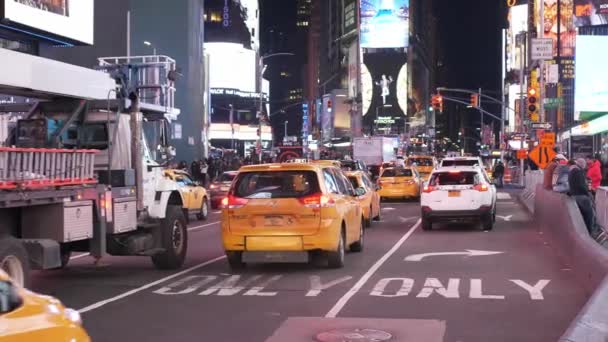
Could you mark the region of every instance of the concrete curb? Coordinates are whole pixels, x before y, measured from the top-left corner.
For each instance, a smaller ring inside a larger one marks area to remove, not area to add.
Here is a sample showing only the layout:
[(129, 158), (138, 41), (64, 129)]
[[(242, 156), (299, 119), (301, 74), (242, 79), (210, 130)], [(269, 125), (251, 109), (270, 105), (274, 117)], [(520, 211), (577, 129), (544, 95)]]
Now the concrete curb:
[(608, 342), (608, 250), (603, 248), (589, 236), (577, 205), (573, 199), (565, 195), (542, 189), (542, 185), (538, 185), (534, 199), (534, 218), (539, 224), (539, 230), (550, 239), (559, 256), (571, 266), (574, 272), (581, 281), (583, 286), (592, 296), (559, 341), (564, 342)]

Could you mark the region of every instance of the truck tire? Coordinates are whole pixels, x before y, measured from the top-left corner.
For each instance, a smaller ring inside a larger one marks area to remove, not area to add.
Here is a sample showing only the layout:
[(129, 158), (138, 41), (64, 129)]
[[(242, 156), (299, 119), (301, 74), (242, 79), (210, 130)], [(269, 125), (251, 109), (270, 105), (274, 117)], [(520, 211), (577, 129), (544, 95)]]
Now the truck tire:
[(152, 256), (152, 261), (156, 268), (161, 269), (175, 269), (179, 268), (183, 265), (187, 251), (188, 243), (188, 233), (186, 219), (180, 206), (168, 205), (166, 217), (161, 222), (160, 231), (161, 241), (161, 246), (165, 251)]
[(206, 198), (208, 197), (204, 197), (202, 201), (201, 210), (199, 214), (197, 214), (197, 219), (204, 221), (206, 221), (208, 217), (209, 213), (209, 208), (210, 208), (208, 199)]
[(432, 230), (432, 221), (428, 219), (422, 218), (421, 221), (421, 226), (423, 230), (427, 231)]
[(28, 288), (30, 284), (30, 271), (29, 258), (26, 250), (21, 241), (10, 236), (6, 236), (1, 238), (0, 239), (0, 268), (10, 276), (14, 283), (22, 287)]

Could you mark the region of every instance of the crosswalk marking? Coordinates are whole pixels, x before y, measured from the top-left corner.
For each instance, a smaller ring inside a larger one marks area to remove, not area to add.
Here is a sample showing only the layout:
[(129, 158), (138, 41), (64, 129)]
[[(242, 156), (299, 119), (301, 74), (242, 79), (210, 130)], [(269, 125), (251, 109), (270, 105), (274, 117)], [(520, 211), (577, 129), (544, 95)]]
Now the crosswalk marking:
[(508, 193), (498, 192), (497, 195), (497, 199), (502, 200), (508, 200), (512, 198), (510, 194)]

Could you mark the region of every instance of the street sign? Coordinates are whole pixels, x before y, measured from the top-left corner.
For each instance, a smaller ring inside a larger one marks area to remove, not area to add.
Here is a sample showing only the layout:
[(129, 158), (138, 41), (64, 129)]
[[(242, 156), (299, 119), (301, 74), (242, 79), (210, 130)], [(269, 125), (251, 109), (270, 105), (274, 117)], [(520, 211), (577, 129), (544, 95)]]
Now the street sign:
[(542, 136), (540, 140), (540, 145), (544, 147), (546, 147), (553, 148), (555, 144), (555, 133), (547, 132), (545, 132)]
[(521, 160), (522, 159), (526, 159), (527, 157), (527, 150), (523, 149), (519, 149), (521, 150), (517, 150), (517, 159)]
[(538, 145), (530, 152), (529, 156), (532, 161), (541, 169), (545, 169), (550, 162), (555, 158), (556, 154), (552, 147), (548, 146)]
[(551, 123), (543, 122), (532, 122), (530, 126), (531, 126), (531, 129), (535, 129), (552, 130), (552, 125)]
[(553, 40), (550, 38), (531, 38), (531, 56), (532, 60), (553, 60)]

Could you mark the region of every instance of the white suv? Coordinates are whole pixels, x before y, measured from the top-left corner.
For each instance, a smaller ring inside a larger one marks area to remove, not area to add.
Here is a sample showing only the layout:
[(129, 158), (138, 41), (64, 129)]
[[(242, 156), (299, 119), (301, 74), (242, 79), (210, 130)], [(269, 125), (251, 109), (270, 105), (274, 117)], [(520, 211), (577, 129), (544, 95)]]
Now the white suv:
[(480, 157), (448, 157), (441, 160), (439, 167), (451, 167), (472, 166), (483, 166), (483, 163)]
[(428, 183), (425, 183), (421, 196), (421, 205), (422, 229), (431, 230), (433, 222), (460, 220), (470, 220), (481, 221), (484, 230), (489, 230), (493, 228), (496, 216), (496, 189), (491, 183), (483, 169), (476, 166), (459, 166), (455, 167), (443, 167), (436, 169), (431, 173)]

